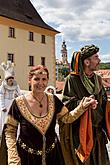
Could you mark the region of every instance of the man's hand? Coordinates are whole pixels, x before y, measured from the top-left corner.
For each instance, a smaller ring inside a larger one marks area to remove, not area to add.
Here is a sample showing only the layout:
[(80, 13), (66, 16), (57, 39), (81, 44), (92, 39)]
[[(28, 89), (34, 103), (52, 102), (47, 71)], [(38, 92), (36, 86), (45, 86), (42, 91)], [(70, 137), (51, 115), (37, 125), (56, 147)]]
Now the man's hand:
[(91, 103), (91, 107), (92, 109), (96, 109), (97, 108), (97, 104), (98, 104), (97, 100), (95, 100), (95, 96), (93, 95), (92, 95), (89, 97), (94, 99), (94, 102)]
[(88, 109), (86, 108), (91, 107), (92, 109), (96, 109), (98, 103), (97, 100), (93, 99), (95, 98), (89, 97), (84, 97), (81, 102), (82, 104), (82, 106), (84, 109)]

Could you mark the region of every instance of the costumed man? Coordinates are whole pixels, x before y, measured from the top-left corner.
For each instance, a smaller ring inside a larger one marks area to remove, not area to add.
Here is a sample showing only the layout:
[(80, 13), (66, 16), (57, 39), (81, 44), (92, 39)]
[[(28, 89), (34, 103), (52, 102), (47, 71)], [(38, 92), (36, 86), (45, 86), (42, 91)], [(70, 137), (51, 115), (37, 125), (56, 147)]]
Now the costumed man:
[(4, 80), (3, 80), (1, 85), (0, 88), (0, 135), (1, 137), (3, 127), (5, 122), (5, 119), (8, 113), (10, 107), (12, 103), (13, 99), (20, 95), (21, 95), (20, 87), (19, 86), (15, 80), (14, 79), (15, 74), (14, 71), (14, 67), (13, 63), (10, 62), (12, 61), (7, 61), (7, 64), (3, 63), (2, 62), (0, 66), (1, 68), (4, 72)]
[[(97, 68), (100, 62), (99, 55), (98, 56), (99, 49), (97, 46), (93, 45), (89, 45), (82, 47), (79, 52), (74, 52), (73, 55), (71, 63), (71, 67), (72, 71), (66, 78), (63, 92), (63, 96), (62, 100), (70, 110), (74, 109), (78, 104), (83, 97), (86, 96), (95, 97), (95, 98), (98, 102), (98, 103), (97, 107), (93, 107), (87, 110), (84, 114), (71, 124), (66, 124), (66, 125), (61, 123), (60, 136), (61, 143), (66, 165), (106, 165), (110, 164), (110, 163), (107, 150), (106, 145), (108, 141), (107, 140), (110, 139), (110, 102), (108, 101), (107, 100), (107, 96), (104, 88), (102, 84), (102, 80), (101, 77), (94, 72)], [(108, 139), (107, 138), (108, 135)]]

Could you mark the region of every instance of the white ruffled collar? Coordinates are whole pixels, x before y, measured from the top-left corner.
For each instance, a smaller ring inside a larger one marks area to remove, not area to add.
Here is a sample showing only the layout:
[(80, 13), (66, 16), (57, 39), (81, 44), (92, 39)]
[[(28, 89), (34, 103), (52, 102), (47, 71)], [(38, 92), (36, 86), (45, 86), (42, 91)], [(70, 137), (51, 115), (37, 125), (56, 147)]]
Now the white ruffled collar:
[(17, 87), (17, 83), (14, 79), (13, 83), (13, 86), (11, 86), (7, 85), (7, 83), (5, 79), (3, 82), (2, 80), (2, 85), (5, 89), (12, 90), (16, 90)]

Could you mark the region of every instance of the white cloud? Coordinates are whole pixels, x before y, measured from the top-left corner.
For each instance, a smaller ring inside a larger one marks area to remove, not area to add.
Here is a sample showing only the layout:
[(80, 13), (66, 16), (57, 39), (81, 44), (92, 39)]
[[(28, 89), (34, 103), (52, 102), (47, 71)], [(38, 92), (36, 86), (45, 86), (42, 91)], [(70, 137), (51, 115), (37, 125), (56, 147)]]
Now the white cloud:
[[(57, 30), (61, 32), (59, 35), (63, 36), (63, 38), (70, 44), (66, 47), (70, 47), (74, 45), (73, 43), (77, 44), (79, 46), (82, 44), (86, 42), (93, 42), (98, 44), (101, 45), (102, 41), (100, 41), (110, 37), (110, 11), (109, 13), (110, 7), (110, 1), (108, 0), (97, 0), (99, 1), (93, 0), (65, 0), (41, 0), (35, 1), (37, 0), (31, 0), (31, 1), (42, 18), (46, 23), (53, 27)], [(107, 55), (106, 56), (104, 54), (104, 57), (102, 56), (103, 61), (105, 56), (109, 61), (110, 61), (110, 57), (109, 59)], [(105, 41), (103, 44), (104, 45), (108, 44)], [(103, 52), (105, 51), (105, 54), (108, 54), (105, 49)], [(70, 51), (73, 48), (69, 48)], [(103, 49), (104, 49), (104, 46), (103, 45)]]
[(108, 54), (103, 54), (101, 57), (101, 61), (104, 62), (108, 62), (108, 58), (110, 63), (110, 53)]

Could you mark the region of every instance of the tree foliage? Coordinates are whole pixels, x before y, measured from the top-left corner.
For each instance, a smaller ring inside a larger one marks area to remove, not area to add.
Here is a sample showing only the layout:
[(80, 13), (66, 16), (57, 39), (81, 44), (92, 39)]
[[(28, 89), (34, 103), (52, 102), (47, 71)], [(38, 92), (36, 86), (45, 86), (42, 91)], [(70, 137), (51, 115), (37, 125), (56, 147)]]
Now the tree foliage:
[(110, 63), (100, 63), (99, 69), (101, 69), (106, 70), (107, 68), (107, 70), (110, 69)]
[(62, 68), (62, 75), (65, 77), (68, 75), (70, 71), (69, 68), (64, 68), (66, 67)]

